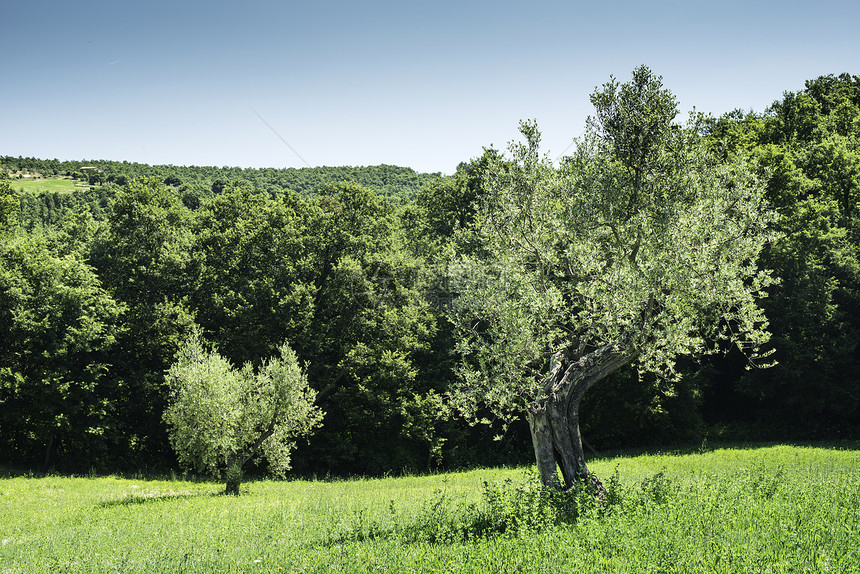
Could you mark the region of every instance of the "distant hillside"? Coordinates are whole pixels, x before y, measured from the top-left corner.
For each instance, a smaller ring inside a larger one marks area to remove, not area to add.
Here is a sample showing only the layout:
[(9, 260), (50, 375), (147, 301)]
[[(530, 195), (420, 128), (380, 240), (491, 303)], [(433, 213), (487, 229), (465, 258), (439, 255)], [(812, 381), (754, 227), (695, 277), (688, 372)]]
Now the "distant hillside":
[(47, 177), (70, 176), (85, 180), (94, 185), (113, 183), (122, 184), (129, 180), (147, 177), (154, 177), (183, 192), (199, 198), (212, 193), (218, 193), (224, 188), (240, 182), (260, 192), (279, 191), (289, 189), (304, 194), (317, 193), (327, 184), (348, 181), (354, 182), (387, 196), (410, 198), (428, 181), (441, 177), (439, 173), (419, 173), (410, 168), (388, 165), (347, 167), (288, 168), (284, 169), (195, 166), (152, 165), (136, 163), (98, 160), (65, 161), (7, 156), (0, 156), (0, 169), (10, 173), (37, 173)]

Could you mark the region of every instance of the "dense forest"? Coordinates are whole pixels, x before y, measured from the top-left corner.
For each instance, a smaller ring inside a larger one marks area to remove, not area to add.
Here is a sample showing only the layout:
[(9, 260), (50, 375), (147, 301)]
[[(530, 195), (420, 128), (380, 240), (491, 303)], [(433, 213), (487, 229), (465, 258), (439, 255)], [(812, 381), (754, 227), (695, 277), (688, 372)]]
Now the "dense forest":
[[(95, 216), (100, 216), (113, 189), (124, 186), (130, 181), (152, 178), (175, 190), (182, 203), (192, 209), (196, 209), (205, 201), (231, 187), (240, 186), (247, 187), (259, 193), (276, 193), (287, 189), (303, 195), (318, 193), (331, 183), (350, 182), (359, 184), (381, 195), (406, 199), (414, 198), (422, 186), (442, 175), (418, 173), (411, 169), (388, 165), (353, 167), (336, 167), (269, 169), (159, 165), (153, 166), (136, 163), (98, 160), (72, 161), (47, 160), (32, 158), (0, 156), (0, 170), (17, 178), (35, 175), (41, 178), (63, 177), (79, 182), (82, 191), (73, 195), (58, 193), (40, 194), (36, 196), (24, 194), (18, 221), (29, 229), (42, 224), (56, 225), (66, 210), (79, 211), (84, 203), (88, 203)], [(18, 189), (13, 180), (12, 189)]]
[[(464, 423), (445, 404), (457, 375), (458, 350), (448, 312), (459, 290), (447, 267), (452, 258), (480, 249), (469, 233), (487, 190), (486, 165), (507, 161), (502, 153), (488, 148), (447, 177), (391, 166), (360, 168), (255, 169), (159, 166), (103, 161), (62, 161), (0, 156), (0, 462), (24, 468), (55, 468), (62, 471), (129, 470), (175, 467), (163, 417), (168, 399), (165, 377), (180, 347), (195, 330), (234, 365), (261, 364), (287, 340), (303, 365), (324, 415), (322, 426), (294, 453), (293, 466), (298, 473), (364, 474), (533, 461), (528, 426), (522, 421), (506, 427)], [(717, 118), (701, 118), (693, 135), (723, 163), (748, 162), (766, 184), (767, 201), (778, 213), (776, 238), (753, 264), (777, 279), (761, 302), (769, 322), (772, 367), (759, 368), (735, 348), (678, 362), (679, 379), (670, 381), (626, 367), (583, 400), (583, 435), (593, 449), (731, 440), (810, 440), (857, 436), (860, 419), (860, 77), (844, 74), (808, 80), (804, 91), (786, 93), (763, 112), (736, 111)], [(36, 174), (85, 180), (90, 186), (71, 193), (18, 191), (15, 176)]]

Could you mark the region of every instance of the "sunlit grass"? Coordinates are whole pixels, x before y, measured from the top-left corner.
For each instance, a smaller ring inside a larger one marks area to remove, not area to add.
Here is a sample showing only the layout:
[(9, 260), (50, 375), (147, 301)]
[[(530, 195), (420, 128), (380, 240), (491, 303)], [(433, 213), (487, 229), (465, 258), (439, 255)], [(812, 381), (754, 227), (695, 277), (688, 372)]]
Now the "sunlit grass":
[(89, 188), (90, 186), (83, 184), (79, 181), (65, 178), (48, 178), (44, 179), (29, 178), (13, 179), (11, 183), (12, 190), (19, 190), (23, 192), (38, 193), (46, 192), (50, 193), (54, 192), (69, 193)]
[[(612, 506), (598, 507), (571, 522), (535, 530), (482, 535), (442, 544), (408, 533), (434, 503), (442, 500), (451, 516), (483, 504), (484, 483), (514, 486), (533, 479), (528, 469), (483, 469), (460, 473), (365, 480), (311, 481), (253, 481), (245, 483), (240, 497), (222, 496), (223, 484), (180, 480), (136, 480), (121, 478), (16, 477), (0, 480), (0, 572), (561, 572), (859, 572), (860, 563), (860, 451), (786, 446), (752, 449), (725, 449), (695, 454), (622, 457), (596, 460), (591, 466), (606, 481), (616, 474), (620, 496)], [(354, 536), (368, 530), (373, 536)]]

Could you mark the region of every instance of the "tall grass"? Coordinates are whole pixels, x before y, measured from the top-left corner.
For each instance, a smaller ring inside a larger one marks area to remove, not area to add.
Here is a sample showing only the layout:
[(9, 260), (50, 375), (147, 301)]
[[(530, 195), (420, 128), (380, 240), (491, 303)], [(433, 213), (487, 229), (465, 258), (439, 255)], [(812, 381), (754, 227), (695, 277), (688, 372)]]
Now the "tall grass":
[(208, 482), (137, 480), (115, 478), (19, 477), (0, 480), (0, 572), (571, 572), (860, 572), (860, 451), (781, 446), (755, 449), (729, 449), (689, 455), (648, 455), (597, 460), (590, 466), (612, 485), (610, 497), (602, 504), (583, 494), (551, 495), (536, 487), (530, 469), (491, 469), (432, 476), (340, 481), (248, 482), (241, 497), (221, 497), (222, 485)]

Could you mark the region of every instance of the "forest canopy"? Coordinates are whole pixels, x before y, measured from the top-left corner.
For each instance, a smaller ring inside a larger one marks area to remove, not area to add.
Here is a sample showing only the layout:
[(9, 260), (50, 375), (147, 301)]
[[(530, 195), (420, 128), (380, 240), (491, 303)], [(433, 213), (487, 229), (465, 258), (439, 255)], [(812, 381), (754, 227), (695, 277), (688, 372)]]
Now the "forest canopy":
[[(257, 372), (276, 358), (287, 341), (324, 417), (313, 435), (298, 440), (290, 462), (295, 473), (365, 474), (534, 461), (528, 425), (522, 417), (501, 425), (467, 424), (449, 406), (464, 373), (453, 313), (469, 296), (450, 263), (501, 253), (502, 235), (487, 237), (488, 202), (499, 201), (498, 181), (526, 181), (528, 144), (519, 157), (487, 148), (464, 160), (450, 177), (387, 165), (361, 168), (256, 169), (160, 166), (108, 161), (64, 161), (2, 156), (0, 164), (0, 459), (19, 467), (79, 471), (177, 467), (164, 417), (172, 399), (165, 377), (194, 332), (226, 362)], [(844, 73), (810, 79), (803, 90), (785, 93), (767, 109), (699, 118), (683, 132), (729, 187), (743, 182), (725, 175), (740, 161), (750, 178), (762, 182), (762, 208), (776, 212), (772, 240), (745, 262), (748, 279), (768, 270), (774, 282), (761, 281), (761, 306), (771, 340), (757, 339), (776, 366), (752, 369), (742, 350), (707, 336), (701, 342), (712, 354), (677, 358), (671, 378), (620, 367), (582, 400), (581, 434), (594, 449), (723, 440), (836, 439), (857, 434), (860, 424), (860, 77)], [(616, 141), (617, 163), (607, 162), (590, 181), (607, 187), (636, 172), (619, 170), (635, 147)], [(20, 181), (33, 174), (82, 184), (73, 191), (20, 191)], [(492, 405), (475, 403), (470, 422), (495, 422)], [(656, 156), (662, 162), (689, 160), (691, 151), (667, 147)], [(664, 305), (697, 305), (694, 299), (672, 298), (659, 291)], [(570, 170), (585, 151), (580, 147), (566, 162)], [(559, 181), (547, 171), (546, 196)], [(631, 249), (660, 250), (632, 239)], [(504, 205), (515, 220), (517, 200)], [(580, 169), (577, 193), (586, 193)], [(620, 134), (625, 126), (603, 122)], [(682, 128), (670, 121), (667, 134)], [(599, 240), (612, 245), (612, 232)]]

